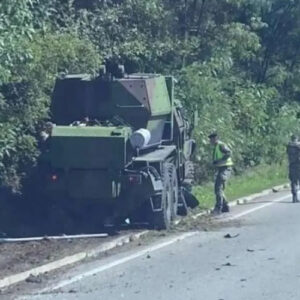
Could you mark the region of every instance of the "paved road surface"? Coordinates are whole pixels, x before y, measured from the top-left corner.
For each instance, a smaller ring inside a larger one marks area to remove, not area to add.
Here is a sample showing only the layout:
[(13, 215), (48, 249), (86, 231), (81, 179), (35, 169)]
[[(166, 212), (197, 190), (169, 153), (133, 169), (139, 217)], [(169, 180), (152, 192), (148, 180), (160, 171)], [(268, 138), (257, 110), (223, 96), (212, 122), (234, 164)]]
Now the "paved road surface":
[[(217, 231), (209, 232), (201, 232), (154, 251), (147, 249), (139, 254), (132, 252), (120, 254), (106, 260), (100, 260), (80, 266), (55, 282), (49, 282), (49, 286), (60, 284), (62, 288), (41, 295), (29, 296), (24, 299), (34, 299), (45, 300), (64, 299), (115, 300), (119, 299), (130, 300), (180, 300), (184, 299), (191, 300), (296, 300), (300, 300), (300, 204), (292, 204), (286, 192), (272, 195), (261, 200), (257, 203), (240, 206), (235, 208), (231, 216), (236, 219)], [(80, 277), (73, 277), (93, 270), (97, 273), (77, 281)], [(226, 233), (239, 236), (233, 238), (223, 238)], [(72, 278), (75, 282), (67, 285), (66, 280)], [(271, 205), (271, 201), (278, 200)]]

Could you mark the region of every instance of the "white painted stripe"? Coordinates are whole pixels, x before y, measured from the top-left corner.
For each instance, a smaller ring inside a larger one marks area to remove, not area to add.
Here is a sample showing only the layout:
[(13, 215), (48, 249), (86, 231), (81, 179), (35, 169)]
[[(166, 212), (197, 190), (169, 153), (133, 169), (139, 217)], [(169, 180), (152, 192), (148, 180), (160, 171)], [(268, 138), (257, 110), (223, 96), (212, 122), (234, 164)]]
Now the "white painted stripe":
[[(168, 240), (159, 244), (153, 245), (155, 246), (150, 246), (131, 255), (101, 266), (86, 272), (78, 275), (70, 279), (65, 280), (54, 286), (46, 288), (40, 291), (37, 295), (45, 293), (49, 293), (54, 291), (65, 287), (71, 284), (75, 283), (84, 279), (100, 273), (106, 270), (133, 260), (147, 254), (171, 245), (178, 241), (181, 241), (187, 238), (195, 235), (200, 232), (189, 232)], [(232, 220), (237, 219), (272, 205), (276, 203), (290, 198), (290, 194), (285, 196), (281, 197), (270, 202), (260, 205), (228, 218), (224, 218), (223, 220)], [(31, 296), (25, 296), (18, 298), (19, 300), (32, 299)]]
[(108, 237), (108, 233), (101, 233), (99, 234), (86, 234), (72, 235), (52, 236), (33, 237), (21, 238), (0, 238), (0, 243), (15, 243), (30, 242), (35, 241), (54, 240), (63, 240), (70, 239), (68, 240), (75, 239), (80, 239), (97, 238), (101, 238)]
[(287, 199), (290, 198), (290, 195), (286, 195), (286, 196), (281, 197), (277, 199), (270, 201), (272, 202), (266, 203), (261, 205), (245, 211), (241, 213), (240, 213), (228, 218), (225, 219), (227, 220), (232, 220), (237, 219), (252, 213), (256, 211), (260, 210), (264, 208), (272, 205), (276, 203)]
[(86, 258), (96, 256), (107, 251), (117, 247), (118, 246), (129, 243), (131, 239), (137, 239), (144, 235), (148, 233), (148, 231), (144, 231), (136, 234), (130, 234), (123, 236), (117, 238), (109, 242), (105, 242), (98, 247), (91, 250), (78, 253), (49, 263), (23, 272), (8, 276), (4, 278), (0, 279), (0, 289), (5, 288), (25, 280), (31, 275), (36, 276), (61, 268), (65, 266), (79, 262)]
[[(64, 287), (82, 280), (88, 277), (93, 276), (111, 268), (125, 263), (145, 255), (148, 253), (153, 252), (173, 244), (179, 241), (181, 241), (187, 238), (195, 235), (200, 232), (189, 232), (168, 240), (159, 244), (152, 246), (150, 246), (140, 251), (130, 255), (107, 264), (101, 266), (86, 272), (78, 275), (70, 279), (61, 282), (55, 286), (43, 290), (38, 294), (48, 293), (59, 289)], [(26, 299), (25, 297), (21, 299)]]
[(65, 266), (68, 265), (73, 264), (86, 258), (87, 256), (85, 252), (81, 252), (71, 256), (67, 257), (50, 263), (27, 271), (6, 277), (0, 280), (0, 289), (4, 288), (9, 286), (26, 280), (30, 275), (37, 276), (44, 273), (52, 271)]

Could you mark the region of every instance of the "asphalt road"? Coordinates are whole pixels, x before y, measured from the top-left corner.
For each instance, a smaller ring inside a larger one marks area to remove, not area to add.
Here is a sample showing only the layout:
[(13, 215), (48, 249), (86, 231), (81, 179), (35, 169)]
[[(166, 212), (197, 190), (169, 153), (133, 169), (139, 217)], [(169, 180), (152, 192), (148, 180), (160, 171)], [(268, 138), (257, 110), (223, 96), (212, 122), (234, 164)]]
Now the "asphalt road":
[[(256, 203), (235, 207), (230, 215), (221, 218), (215, 222), (222, 222), (222, 227), (214, 231), (196, 233), (191, 236), (183, 235), (181, 241), (176, 241), (166, 238), (162, 246), (162, 241), (149, 247), (122, 253), (106, 259), (98, 260), (82, 265), (48, 283), (44, 294), (31, 295), (22, 299), (34, 299), (45, 300), (64, 299), (115, 300), (119, 299), (132, 300), (178, 300), (186, 299), (191, 300), (287, 300), (300, 299), (300, 204), (292, 204), (286, 192), (271, 195), (260, 200)], [(228, 233), (234, 238), (223, 238)]]

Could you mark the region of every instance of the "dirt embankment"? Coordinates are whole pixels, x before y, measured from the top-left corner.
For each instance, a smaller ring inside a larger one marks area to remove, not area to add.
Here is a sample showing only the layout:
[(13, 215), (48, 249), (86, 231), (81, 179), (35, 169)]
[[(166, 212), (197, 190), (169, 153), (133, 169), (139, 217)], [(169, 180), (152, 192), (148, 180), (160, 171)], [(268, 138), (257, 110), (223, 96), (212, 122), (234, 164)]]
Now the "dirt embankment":
[(41, 241), (33, 242), (11, 243), (0, 243), (0, 279), (5, 277), (11, 275), (37, 267), (65, 257), (74, 254), (94, 248), (104, 243), (112, 240), (128, 233), (128, 231), (117, 235), (104, 238), (93, 238), (74, 240), (53, 240), (45, 239)]
[[(92, 238), (75, 240), (71, 239), (63, 240), (50, 240), (46, 238), (44, 240), (35, 242), (9, 243), (0, 243), (0, 279), (8, 275), (10, 275), (25, 271), (70, 255), (91, 249), (101, 245), (123, 235), (140, 231), (141, 230), (122, 230), (116, 235), (103, 238)], [(203, 216), (199, 218), (193, 218), (193, 214), (181, 219), (179, 223), (170, 230), (170, 232), (164, 231), (159, 232), (153, 231), (148, 234), (148, 238), (144, 235), (143, 239), (154, 238), (152, 237), (171, 234), (175, 234), (179, 232), (196, 231), (210, 231), (217, 230), (221, 227), (234, 225), (238, 227), (238, 224), (232, 224), (232, 222), (217, 222), (208, 216)]]

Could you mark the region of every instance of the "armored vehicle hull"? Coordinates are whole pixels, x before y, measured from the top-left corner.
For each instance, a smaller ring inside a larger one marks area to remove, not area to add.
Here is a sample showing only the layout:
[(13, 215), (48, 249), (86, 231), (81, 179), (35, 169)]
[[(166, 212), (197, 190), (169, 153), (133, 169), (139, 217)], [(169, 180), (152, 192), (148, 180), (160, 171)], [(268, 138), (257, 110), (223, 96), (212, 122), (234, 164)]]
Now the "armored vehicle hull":
[(175, 104), (173, 93), (173, 78), (150, 74), (137, 74), (116, 78), (107, 73), (95, 78), (85, 75), (70, 75), (58, 79), (54, 90), (51, 109), (54, 125), (48, 142), (46, 162), (47, 166), (45, 192), (49, 199), (60, 199), (66, 208), (76, 212), (85, 211), (87, 206), (103, 222), (108, 219), (115, 221), (128, 218), (132, 221), (149, 222), (155, 229), (167, 229), (178, 214), (187, 214), (186, 199), (192, 197), (185, 188), (188, 181), (187, 170), (194, 147), (194, 142), (190, 137), (190, 128), (188, 122), (183, 117), (181, 107)]

